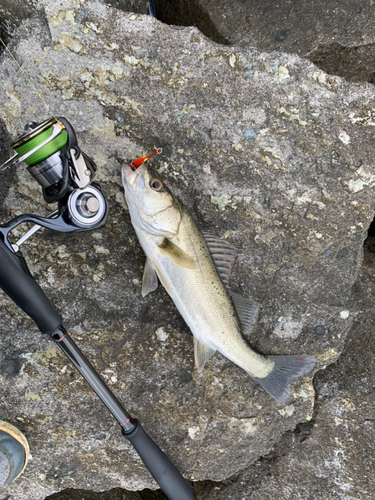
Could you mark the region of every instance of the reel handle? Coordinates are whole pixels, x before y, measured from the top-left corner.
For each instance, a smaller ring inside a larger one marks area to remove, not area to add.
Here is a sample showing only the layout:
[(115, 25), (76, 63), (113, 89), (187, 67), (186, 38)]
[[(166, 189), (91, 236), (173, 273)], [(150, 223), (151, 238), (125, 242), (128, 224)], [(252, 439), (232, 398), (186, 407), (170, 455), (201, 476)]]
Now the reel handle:
[(4, 242), (3, 236), (0, 232), (0, 286), (7, 295), (28, 315), (32, 318), (42, 333), (47, 334), (51, 333), (62, 325), (62, 319), (50, 302), (39, 285), (32, 276), (22, 255), (21, 252), (13, 253)]
[(197, 500), (193, 490), (177, 469), (169, 459), (144, 430), (137, 419), (131, 420), (135, 425), (134, 429), (129, 432), (122, 428), (122, 433), (131, 443), (136, 450), (149, 471), (166, 495), (171, 500)]

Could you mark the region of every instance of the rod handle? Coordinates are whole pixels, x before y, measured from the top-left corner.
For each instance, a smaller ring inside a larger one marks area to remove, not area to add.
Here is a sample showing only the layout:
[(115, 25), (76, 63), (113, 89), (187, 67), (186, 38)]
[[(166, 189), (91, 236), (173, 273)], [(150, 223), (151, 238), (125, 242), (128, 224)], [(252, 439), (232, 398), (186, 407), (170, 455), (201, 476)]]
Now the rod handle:
[(130, 441), (138, 453), (153, 477), (169, 500), (197, 500), (194, 491), (174, 465), (160, 448), (156, 444), (144, 430), (138, 420), (132, 419), (135, 426), (129, 433), (122, 429), (123, 435)]
[(20, 251), (15, 253), (8, 248), (4, 242), (3, 235), (0, 233), (0, 286), (7, 295), (28, 315), (32, 318), (42, 333), (47, 334), (51, 333), (62, 325), (62, 319), (50, 302), (39, 285), (32, 276)]

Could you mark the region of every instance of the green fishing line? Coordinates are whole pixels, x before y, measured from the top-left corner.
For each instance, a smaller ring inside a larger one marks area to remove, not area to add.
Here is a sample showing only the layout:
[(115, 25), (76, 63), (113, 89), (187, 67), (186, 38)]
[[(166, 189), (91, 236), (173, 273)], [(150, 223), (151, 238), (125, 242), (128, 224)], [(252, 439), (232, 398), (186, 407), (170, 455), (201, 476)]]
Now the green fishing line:
[[(32, 166), (44, 160), (52, 155), (61, 149), (66, 144), (67, 140), (67, 133), (65, 129), (60, 134), (47, 144), (34, 153), (28, 158), (24, 161), (27, 165)], [(47, 129), (18, 147), (14, 150), (20, 155), (18, 156), (22, 156), (44, 142), (52, 133), (52, 126)]]

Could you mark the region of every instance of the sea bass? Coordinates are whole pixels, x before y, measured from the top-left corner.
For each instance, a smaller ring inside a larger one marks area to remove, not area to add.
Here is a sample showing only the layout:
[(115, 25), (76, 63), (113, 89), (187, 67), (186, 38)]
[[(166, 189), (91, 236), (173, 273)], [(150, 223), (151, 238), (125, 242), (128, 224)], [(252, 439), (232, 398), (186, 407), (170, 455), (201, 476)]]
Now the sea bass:
[(132, 224), (146, 256), (146, 261), (142, 284), (142, 296), (146, 295), (157, 288), (159, 279), (194, 335), (194, 349), (196, 366), (200, 372), (206, 363), (217, 351), (242, 368), (274, 398), (284, 404), (290, 396), (290, 384), (292, 380), (307, 373), (314, 367), (316, 360), (312, 356), (302, 355), (280, 356), (264, 356), (252, 350), (243, 337), (243, 333), (248, 333), (256, 322), (259, 306), (256, 302), (229, 291), (227, 287), (231, 268), (238, 250), (226, 241), (216, 237), (202, 234), (186, 207), (173, 195), (167, 187), (145, 164), (145, 157), (130, 164), (122, 166), (122, 179)]

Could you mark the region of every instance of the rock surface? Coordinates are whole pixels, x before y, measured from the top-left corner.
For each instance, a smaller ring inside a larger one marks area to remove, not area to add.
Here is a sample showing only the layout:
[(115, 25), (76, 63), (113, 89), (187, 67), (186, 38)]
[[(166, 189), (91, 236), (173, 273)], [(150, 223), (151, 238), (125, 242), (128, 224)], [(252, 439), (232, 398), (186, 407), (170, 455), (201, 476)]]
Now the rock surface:
[[(41, 12), (37, 8), (35, 2), (26, 0), (0, 0), (0, 36), (7, 45), (18, 28), (26, 19), (36, 17), (39, 13), (43, 17)], [(0, 53), (4, 49), (3, 45), (0, 42)]]
[[(317, 357), (319, 370), (337, 359), (353, 320), (351, 289), (361, 264), (363, 239), (373, 216), (374, 152), (372, 147), (374, 94), (371, 86), (352, 84), (329, 76), (298, 56), (219, 46), (193, 28), (170, 28), (146, 16), (124, 13), (99, 2), (44, 4), (49, 27), (37, 19), (26, 21), (13, 39), (13, 52), (51, 109), (47, 111), (6, 53), (1, 56), (0, 70), (3, 86), (0, 95), (0, 117), (10, 137), (20, 136), (26, 123), (45, 120), (52, 114), (69, 118), (77, 132), (82, 149), (99, 164), (98, 179), (110, 201), (111, 219), (100, 231), (70, 235), (42, 231), (25, 245), (24, 254), (44, 290), (65, 318), (65, 325), (114, 391), (189, 479), (219, 481), (234, 475), (268, 452), (284, 432), (313, 417), (314, 393), (310, 376), (296, 382), (288, 405), (277, 404), (239, 368), (217, 354), (199, 376), (194, 369), (192, 337), (162, 287), (142, 300), (140, 292), (144, 257), (132, 229), (123, 198), (119, 170), (120, 164), (151, 151), (155, 145), (163, 147), (164, 156), (154, 162), (162, 178), (189, 208), (202, 229), (228, 238), (243, 248), (230, 282), (233, 290), (262, 302), (260, 321), (248, 341), (265, 354), (309, 353)], [(9, 300), (2, 296), (0, 377), (2, 388), (0, 414), (19, 425), (30, 440), (33, 459), (22, 478), (3, 494), (11, 500), (27, 498), (40, 499), (68, 487), (104, 491), (118, 486), (132, 490), (155, 486), (135, 452), (123, 440), (111, 418), (61, 354)], [(53, 210), (43, 202), (39, 188), (23, 168), (19, 168), (3, 202), (4, 219), (25, 212), (46, 213)]]
[(167, 497), (159, 490), (155, 491), (149, 490), (145, 490), (138, 492), (130, 492), (120, 488), (116, 488), (106, 492), (99, 493), (85, 490), (68, 489), (56, 494), (50, 496), (45, 500), (167, 500)]
[(373, 82), (375, 71), (373, 20), (375, 15), (375, 6), (371, 0), (316, 0), (312, 2), (308, 0), (281, 0), (277, 2), (266, 0), (201, 0), (198, 4), (193, 0), (178, 3), (171, 0), (156, 0), (159, 16), (162, 21), (170, 24), (187, 25), (196, 25), (207, 36), (220, 43), (241, 44), (245, 47), (254, 46), (263, 51), (279, 51), (298, 54), (308, 58), (326, 72), (344, 77), (350, 80)]
[[(345, 45), (364, 44), (373, 43), (372, 22), (374, 14), (374, 4), (369, 0), (359, 0), (355, 3), (348, 0), (341, 1), (317, 0), (313, 2), (306, 0), (281, 0), (276, 3), (272, 3), (267, 0), (235, 0), (231, 2), (224, 0), (200, 0), (200, 8), (206, 10), (222, 35), (226, 37), (231, 44), (240, 43), (250, 35), (261, 50), (273, 50), (291, 52), (305, 55), (320, 45), (335, 42)], [(168, 11), (170, 0), (155, 0), (161, 17), (164, 11)], [(188, 1), (186, 5), (193, 3)]]
[[(375, 454), (374, 401), (375, 376), (372, 365), (375, 354), (373, 335), (375, 320), (374, 306), (375, 300), (375, 253), (365, 253), (364, 263), (357, 282), (353, 288), (353, 302), (358, 310), (353, 326), (347, 337), (344, 350), (339, 360), (315, 376), (316, 402), (314, 416), (311, 421), (297, 426), (294, 432), (287, 432), (269, 454), (257, 461), (241, 474), (220, 484), (207, 482), (194, 484), (198, 500), (267, 500), (278, 498), (287, 500), (294, 498), (303, 500), (330, 499), (348, 500), (354, 499), (372, 500), (375, 486), (372, 472)], [(68, 490), (52, 496), (47, 500), (125, 500), (160, 500), (166, 498), (159, 492), (143, 492), (139, 498), (123, 490), (114, 490), (103, 494), (73, 490)]]
[[(31, 18), (38, 17), (42, 23), (47, 21), (44, 9), (45, 2), (34, 0), (0, 0), (0, 36), (7, 45), (21, 24)], [(104, 3), (127, 12), (131, 12), (143, 14), (147, 13), (148, 0), (108, 0)], [(72, 1), (71, 6), (79, 6), (79, 2)], [(0, 53), (4, 48), (0, 42)]]
[(287, 433), (277, 445), (271, 454), (256, 462), (238, 479), (215, 486), (204, 486), (198, 496), (199, 500), (270, 500), (276, 498), (287, 500), (291, 498), (298, 500), (312, 499), (339, 500), (361, 499), (370, 500), (374, 498), (375, 483), (373, 474), (375, 451), (374, 443), (375, 377), (373, 367), (373, 361), (375, 354), (375, 345), (373, 340), (375, 319), (374, 311), (375, 295), (375, 254), (366, 253), (359, 280), (353, 290), (353, 300), (358, 308), (356, 320), (348, 336), (343, 354), (337, 362), (315, 376), (315, 385), (317, 396), (314, 418), (308, 423), (300, 425), (294, 433)]

